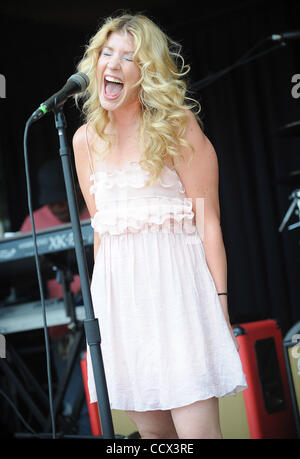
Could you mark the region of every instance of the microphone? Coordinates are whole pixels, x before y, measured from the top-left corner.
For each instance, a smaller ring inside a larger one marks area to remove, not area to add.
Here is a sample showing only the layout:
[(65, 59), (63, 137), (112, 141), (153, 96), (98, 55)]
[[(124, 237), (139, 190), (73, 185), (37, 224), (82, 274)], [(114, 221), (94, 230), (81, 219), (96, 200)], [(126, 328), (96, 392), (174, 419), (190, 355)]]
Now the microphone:
[(292, 31), (288, 32), (284, 32), (279, 34), (272, 34), (270, 38), (271, 38), (272, 41), (291, 40), (300, 38), (300, 31)]
[(83, 92), (89, 85), (89, 78), (84, 73), (80, 72), (69, 77), (66, 83), (63, 88), (54, 94), (44, 102), (40, 106), (30, 117), (30, 121), (33, 122), (37, 121), (49, 112), (63, 105), (67, 100), (69, 98), (75, 95), (75, 94)]

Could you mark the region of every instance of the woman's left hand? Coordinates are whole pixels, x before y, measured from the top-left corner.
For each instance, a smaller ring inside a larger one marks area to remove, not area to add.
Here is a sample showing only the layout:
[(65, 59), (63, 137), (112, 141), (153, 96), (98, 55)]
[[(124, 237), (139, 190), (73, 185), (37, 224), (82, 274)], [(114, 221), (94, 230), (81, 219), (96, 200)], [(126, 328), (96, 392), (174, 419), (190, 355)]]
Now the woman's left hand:
[(238, 351), (239, 351), (240, 345), (238, 342), (238, 341), (235, 335), (234, 334), (233, 330), (230, 323), (228, 323), (228, 326), (234, 342), (235, 346), (237, 350)]

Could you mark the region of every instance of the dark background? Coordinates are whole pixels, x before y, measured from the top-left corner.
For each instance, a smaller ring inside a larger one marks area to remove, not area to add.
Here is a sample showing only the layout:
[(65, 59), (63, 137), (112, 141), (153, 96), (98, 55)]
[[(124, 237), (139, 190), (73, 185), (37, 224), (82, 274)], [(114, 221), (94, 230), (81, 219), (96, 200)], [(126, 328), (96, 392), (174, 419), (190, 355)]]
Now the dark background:
[[(220, 195), (223, 231), (228, 260), (229, 309), (232, 322), (254, 321), (269, 318), (277, 319), (284, 333), (300, 319), (298, 291), (299, 281), (299, 228), (278, 233), (278, 228), (290, 204), (289, 195), (298, 185), (280, 185), (279, 179), (300, 168), (299, 136), (283, 138), (278, 135), (278, 129), (286, 124), (300, 119), (300, 100), (292, 97), (292, 76), (300, 72), (299, 54), (300, 40), (288, 41), (286, 46), (235, 69), (202, 90), (192, 93), (201, 103), (205, 132), (215, 147), (219, 159), (220, 173)], [(191, 66), (190, 85), (194, 84), (209, 74), (231, 65), (255, 44), (275, 33), (300, 29), (300, 4), (297, 0), (257, 1), (190, 2), (152, 1), (103, 2), (87, 0), (83, 3), (53, 1), (48, 3), (37, 1), (19, 2), (15, 1), (1, 2), (0, 37), (1, 49), (0, 72), (6, 79), (6, 99), (0, 99), (0, 120), (1, 218), (7, 231), (17, 231), (28, 213), (23, 150), (23, 135), (26, 120), (39, 104), (63, 86), (67, 78), (74, 72), (88, 40), (96, 31), (103, 18), (121, 9), (133, 13), (142, 12), (158, 23), (169, 36), (182, 44), (184, 57)], [(35, 179), (38, 168), (46, 159), (58, 156), (58, 140), (52, 114), (33, 125), (30, 132), (29, 151), (34, 207), (37, 208), (37, 193)], [(70, 100), (65, 106), (70, 144), (74, 132), (81, 123), (80, 114)], [(266, 50), (275, 45), (268, 41), (258, 51)], [(294, 214), (288, 223), (298, 220)]]

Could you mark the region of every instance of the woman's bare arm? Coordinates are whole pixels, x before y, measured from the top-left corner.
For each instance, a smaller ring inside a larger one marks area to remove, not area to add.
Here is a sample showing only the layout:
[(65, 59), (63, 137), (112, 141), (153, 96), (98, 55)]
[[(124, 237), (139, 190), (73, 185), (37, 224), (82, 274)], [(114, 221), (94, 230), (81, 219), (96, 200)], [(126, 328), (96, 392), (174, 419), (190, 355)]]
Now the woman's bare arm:
[[(187, 197), (192, 199), (193, 208), (196, 218), (196, 223), (199, 234), (203, 234), (203, 245), (208, 266), (218, 292), (227, 292), (227, 262), (220, 221), (219, 190), (219, 176), (217, 155), (213, 146), (209, 140), (202, 131), (194, 115), (188, 111), (189, 120), (186, 132), (186, 139), (194, 148), (195, 152), (194, 157), (189, 166), (188, 163), (191, 153), (191, 149), (184, 146), (181, 150), (185, 160), (175, 159), (174, 166), (178, 173), (186, 191)], [(229, 319), (226, 296), (219, 296), (226, 321), (229, 323)], [(202, 221), (202, 215), (197, 214), (197, 199), (203, 200), (204, 206), (204, 221)]]

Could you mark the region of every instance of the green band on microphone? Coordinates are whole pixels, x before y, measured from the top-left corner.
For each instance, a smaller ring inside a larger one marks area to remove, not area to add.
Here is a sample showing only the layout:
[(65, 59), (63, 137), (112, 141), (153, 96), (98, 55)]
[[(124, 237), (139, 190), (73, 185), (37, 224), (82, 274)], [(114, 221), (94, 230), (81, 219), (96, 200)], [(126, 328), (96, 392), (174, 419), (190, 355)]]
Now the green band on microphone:
[(41, 112), (42, 110), (45, 115), (47, 112), (47, 107), (44, 105), (40, 105), (39, 110), (40, 108)]

